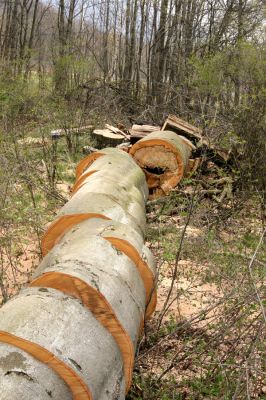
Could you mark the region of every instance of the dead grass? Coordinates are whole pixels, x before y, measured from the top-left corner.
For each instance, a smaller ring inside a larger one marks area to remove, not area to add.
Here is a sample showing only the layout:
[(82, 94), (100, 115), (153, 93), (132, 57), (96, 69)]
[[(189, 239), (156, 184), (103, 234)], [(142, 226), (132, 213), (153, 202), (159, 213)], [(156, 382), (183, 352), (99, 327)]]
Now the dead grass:
[[(172, 281), (176, 253), (187, 216), (165, 215), (159, 217), (159, 224), (154, 223), (156, 211), (160, 216), (160, 209), (151, 212), (151, 221), (148, 232), (148, 243), (157, 259), (159, 268), (158, 287), (158, 304), (152, 321), (146, 324), (146, 337), (142, 340), (136, 366), (135, 383), (127, 399), (167, 400), (174, 399), (266, 399), (265, 373), (263, 366), (265, 323), (248, 274), (248, 265), (259, 239), (261, 228), (258, 211), (250, 202), (238, 213), (217, 229), (208, 230), (201, 218), (203, 204), (196, 209), (186, 230), (181, 256), (178, 263), (177, 276), (169, 302), (169, 307), (163, 318), (162, 324), (158, 326), (159, 317)], [(265, 244), (263, 244), (254, 263), (253, 268), (256, 286), (262, 295), (265, 282), (265, 269), (266, 263)]]

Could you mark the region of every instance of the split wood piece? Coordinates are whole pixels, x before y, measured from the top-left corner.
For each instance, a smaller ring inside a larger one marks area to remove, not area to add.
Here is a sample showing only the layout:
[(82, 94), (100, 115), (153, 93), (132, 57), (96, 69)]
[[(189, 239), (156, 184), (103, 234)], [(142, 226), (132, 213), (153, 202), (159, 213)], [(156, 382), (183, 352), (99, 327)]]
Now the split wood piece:
[[(115, 221), (118, 221), (132, 227), (142, 235), (143, 234), (134, 218), (129, 214), (112, 198), (103, 194), (91, 193), (89, 197), (82, 192), (78, 191), (72, 198), (60, 211), (55, 221), (49, 226), (44, 235), (41, 242), (42, 254), (46, 255), (49, 250), (58, 242), (63, 234), (76, 224), (93, 217), (94, 218), (111, 219)], [(74, 198), (75, 202), (71, 202)]]
[(143, 125), (133, 124), (132, 128), (130, 130), (129, 128), (130, 138), (130, 142), (131, 144), (135, 144), (137, 141), (146, 136), (150, 133), (156, 131), (158, 131), (162, 128), (159, 126), (147, 125)]
[(158, 131), (150, 134), (139, 141), (131, 148), (130, 153), (140, 167), (144, 170), (149, 188), (151, 192), (158, 188), (163, 190), (164, 193), (168, 193), (172, 189), (180, 182), (187, 167), (191, 149), (183, 138), (170, 131)]
[(133, 131), (150, 133), (156, 131), (160, 130), (161, 129), (160, 126), (147, 125), (143, 125), (133, 124), (132, 128), (130, 129)]
[(102, 149), (109, 146), (114, 147), (121, 143), (125, 141), (125, 136), (117, 133), (112, 132), (110, 129), (95, 129), (97, 130), (93, 130), (92, 135), (91, 135), (93, 139), (95, 139), (97, 148)]
[(86, 226), (86, 233), (87, 237), (98, 235), (110, 242), (116, 249), (122, 252), (132, 260), (138, 269), (145, 287), (146, 295), (146, 307), (145, 318), (149, 319), (154, 311), (156, 306), (157, 299), (156, 284), (157, 276), (155, 260), (152, 254), (149, 250), (143, 243), (143, 237), (130, 226), (109, 220), (104, 220), (96, 218), (91, 218), (74, 227), (75, 230), (79, 230), (79, 226)]
[(174, 115), (169, 115), (164, 124), (162, 128), (162, 131), (173, 131), (186, 137), (195, 144), (196, 144), (202, 140), (202, 130), (177, 117)]
[[(70, 400), (72, 399), (71, 390), (64, 381), (54, 372), (52, 368), (39, 361), (32, 356), (17, 347), (4, 343), (0, 343), (0, 385), (1, 391), (0, 398), (3, 400), (44, 400), (59, 399)], [(13, 338), (9, 335), (7, 337), (10, 342)]]
[(160, 126), (144, 125), (140, 125), (134, 124), (130, 130), (129, 129), (130, 137), (130, 142), (131, 144), (135, 144), (137, 141), (146, 136), (150, 133), (155, 131), (159, 131), (161, 129)]
[(96, 176), (101, 176), (103, 180), (104, 177), (109, 178), (115, 178), (117, 183), (118, 184), (123, 187), (130, 188), (133, 186), (137, 188), (141, 193), (144, 201), (146, 201), (148, 196), (148, 189), (146, 181), (145, 175), (139, 166), (135, 162), (129, 154), (127, 157), (121, 156), (119, 150), (119, 153), (105, 155), (97, 159), (87, 168), (85, 170), (82, 175), (80, 175), (72, 189), (72, 193), (75, 193), (86, 181), (87, 183), (89, 177), (97, 172)]
[(75, 128), (59, 129), (51, 131), (51, 135), (52, 139), (58, 139), (65, 136), (74, 134), (76, 135), (80, 135), (84, 134), (89, 133), (94, 129), (94, 126), (92, 125), (86, 125), (88, 126), (77, 127)]
[(131, 383), (134, 360), (134, 351), (136, 347), (140, 328), (143, 324), (143, 319), (145, 308), (145, 289), (138, 269), (131, 260), (108, 241), (99, 236), (91, 235), (90, 226), (87, 230), (87, 221), (71, 229), (44, 259), (35, 272), (31, 286), (51, 287), (81, 300), (102, 324), (112, 335), (120, 348), (124, 362), (126, 386), (128, 390)]
[(128, 158), (129, 156), (127, 153), (119, 149), (110, 147), (108, 148), (109, 147), (106, 148), (98, 151), (88, 155), (88, 156), (82, 159), (78, 164), (76, 168), (76, 178), (77, 180), (87, 168), (97, 159), (105, 155), (113, 155), (117, 156), (119, 155), (122, 157)]
[(126, 141), (128, 142), (125, 142), (117, 146), (116, 148), (122, 150), (127, 153), (129, 152), (130, 146), (130, 141)]
[(111, 131), (116, 134), (119, 134), (123, 136), (128, 140), (130, 136), (128, 135), (124, 132), (118, 128), (108, 124), (105, 124), (105, 127)]
[[(111, 334), (105, 329), (87, 308), (83, 306), (81, 302), (56, 290), (48, 288), (27, 288), (9, 301), (0, 309), (0, 342), (15, 346), (28, 353), (52, 369), (58, 374), (58, 379), (63, 379), (71, 391), (74, 400), (87, 400), (91, 399), (108, 400), (113, 397), (120, 400), (124, 399), (125, 387), (124, 383), (123, 364), (119, 349)], [(65, 398), (61, 396), (57, 399)]]
[(141, 139), (147, 136), (150, 133), (142, 133), (140, 132), (138, 133), (130, 130), (130, 145), (133, 145)]
[(202, 158), (200, 157), (198, 157), (194, 159), (189, 159), (188, 164), (188, 166), (186, 172), (186, 176), (189, 176), (193, 174), (199, 167), (202, 161)]

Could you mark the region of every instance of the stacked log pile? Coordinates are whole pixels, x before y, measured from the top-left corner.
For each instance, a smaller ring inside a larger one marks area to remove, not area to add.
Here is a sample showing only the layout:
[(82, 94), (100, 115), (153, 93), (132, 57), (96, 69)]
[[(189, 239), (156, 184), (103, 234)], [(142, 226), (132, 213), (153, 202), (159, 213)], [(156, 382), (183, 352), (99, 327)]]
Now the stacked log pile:
[(156, 271), (153, 257), (144, 243), (145, 219), (145, 204), (149, 193), (144, 174), (141, 169), (127, 153), (117, 149), (106, 149), (92, 154), (81, 161), (77, 168), (77, 179), (71, 199), (60, 211), (55, 221), (48, 229), (42, 240), (42, 247), (45, 257), (37, 269), (29, 286), (4, 305), (0, 311), (0, 400), (67, 399), (122, 400), (130, 387), (137, 341), (145, 319), (150, 317), (156, 306)]

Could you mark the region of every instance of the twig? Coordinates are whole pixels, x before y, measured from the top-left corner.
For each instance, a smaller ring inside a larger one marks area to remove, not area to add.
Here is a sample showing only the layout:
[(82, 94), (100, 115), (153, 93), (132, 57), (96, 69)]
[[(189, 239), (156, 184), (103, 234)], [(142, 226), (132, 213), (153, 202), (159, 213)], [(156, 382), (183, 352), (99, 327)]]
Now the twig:
[(181, 237), (178, 249), (175, 257), (175, 261), (174, 270), (173, 272), (171, 284), (168, 292), (167, 297), (164, 303), (161, 313), (159, 317), (158, 326), (158, 330), (159, 330), (164, 316), (167, 311), (167, 306), (171, 296), (176, 278), (177, 276), (177, 271), (181, 253), (186, 232), (188, 226), (191, 218), (194, 205), (195, 194), (196, 192), (197, 186), (195, 186), (193, 192), (193, 193), (190, 204), (188, 215)]

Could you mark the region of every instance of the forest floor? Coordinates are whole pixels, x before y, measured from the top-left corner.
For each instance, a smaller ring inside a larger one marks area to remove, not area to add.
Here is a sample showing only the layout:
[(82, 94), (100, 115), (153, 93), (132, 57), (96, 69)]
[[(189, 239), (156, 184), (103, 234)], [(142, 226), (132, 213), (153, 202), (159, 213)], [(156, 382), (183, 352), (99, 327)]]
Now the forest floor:
[[(255, 314), (258, 318), (258, 312), (246, 314), (241, 307), (237, 310), (240, 298), (247, 302), (250, 295), (249, 266), (254, 252), (259, 241), (262, 229), (257, 209), (252, 201), (248, 202), (232, 214), (226, 221), (212, 227), (211, 219), (206, 224), (206, 214), (215, 218), (216, 205), (206, 198), (191, 214), (189, 224), (186, 226), (188, 214), (180, 209), (180, 213), (175, 212), (173, 216), (170, 209), (166, 215), (155, 216), (155, 211), (148, 214), (148, 244), (156, 258), (159, 272), (158, 289), (158, 301), (155, 316), (147, 323), (146, 336), (142, 342), (137, 364), (137, 381), (134, 389), (136, 396), (132, 395), (131, 399), (211, 399), (266, 398), (266, 387), (260, 350), (254, 348), (254, 353), (244, 354), (250, 344), (254, 343), (255, 323), (248, 328), (247, 320), (251, 322)], [(262, 272), (266, 265), (265, 246), (257, 254), (256, 269), (260, 276), (260, 286), (266, 282)], [(245, 369), (245, 357), (252, 361), (247, 371), (249, 383), (243, 388), (243, 373)], [(148, 394), (151, 390), (155, 388), (155, 395)], [(167, 303), (165, 303), (170, 290), (172, 290)], [(239, 388), (235, 383), (239, 381)]]
[[(263, 368), (263, 356), (265, 352), (265, 322), (263, 318), (266, 254), (265, 241), (257, 248), (263, 231), (257, 195), (250, 197), (237, 193), (221, 203), (203, 193), (194, 178), (183, 180), (180, 186), (161, 202), (150, 202), (147, 207), (147, 244), (156, 258), (158, 270), (158, 299), (156, 311), (151, 320), (146, 322), (144, 335), (141, 339), (137, 354), (132, 387), (126, 400), (135, 400), (266, 399), (265, 372)], [(53, 220), (56, 212), (68, 198), (70, 188), (74, 182), (76, 162), (82, 157), (81, 150), (83, 144), (88, 144), (85, 137), (80, 143), (73, 143), (71, 148), (64, 138), (56, 147), (45, 145), (41, 148), (33, 148), (31, 144), (19, 145), (8, 142), (1, 148), (3, 163), (9, 163), (5, 171), (0, 177), (0, 185), (3, 189), (0, 196), (5, 211), (1, 214), (0, 251), (0, 304), (16, 293), (20, 287), (27, 283), (32, 272), (40, 261), (40, 239), (47, 224)], [(49, 181), (49, 175), (56, 164), (56, 181), (55, 188)], [(50, 128), (48, 125), (46, 134), (48, 138)]]

